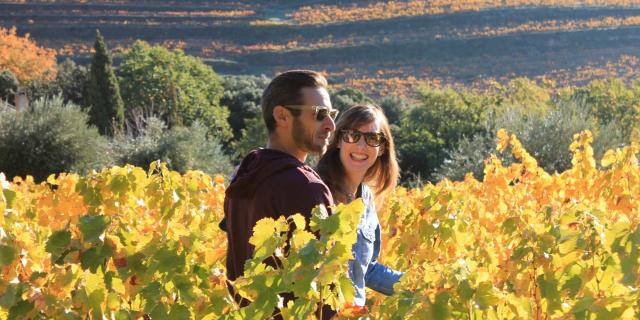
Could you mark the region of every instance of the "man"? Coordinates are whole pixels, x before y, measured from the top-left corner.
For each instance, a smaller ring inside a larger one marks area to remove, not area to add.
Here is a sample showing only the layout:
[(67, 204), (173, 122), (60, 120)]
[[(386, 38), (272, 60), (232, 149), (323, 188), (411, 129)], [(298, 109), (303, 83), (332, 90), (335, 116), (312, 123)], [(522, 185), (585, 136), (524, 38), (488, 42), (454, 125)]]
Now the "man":
[(226, 191), (224, 207), (225, 217), (220, 226), (227, 232), (228, 244), (226, 265), (228, 278), (234, 280), (243, 274), (245, 261), (251, 258), (254, 248), (249, 243), (253, 228), (257, 221), (266, 217), (276, 218), (281, 215), (289, 216), (299, 212), (309, 218), (313, 208), (318, 205), (331, 206), (333, 202), (330, 191), (313, 169), (303, 163), (309, 153), (323, 154), (328, 144), (330, 135), (335, 129), (334, 119), (337, 113), (332, 107), (327, 89), (327, 80), (317, 72), (302, 70), (296, 70), (283, 73), (274, 78), (263, 93), (261, 104), (263, 116), (269, 135), (268, 143), (265, 149), (254, 150), (244, 158)]

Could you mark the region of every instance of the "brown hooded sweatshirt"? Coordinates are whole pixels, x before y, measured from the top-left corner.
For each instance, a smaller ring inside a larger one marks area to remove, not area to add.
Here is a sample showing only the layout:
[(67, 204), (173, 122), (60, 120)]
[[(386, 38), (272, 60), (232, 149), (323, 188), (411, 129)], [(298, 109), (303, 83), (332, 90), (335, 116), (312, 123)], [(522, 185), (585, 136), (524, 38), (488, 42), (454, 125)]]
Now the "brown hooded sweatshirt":
[(324, 204), (327, 208), (333, 204), (332, 196), (328, 188), (314, 170), (291, 155), (284, 152), (272, 149), (259, 149), (251, 152), (244, 158), (226, 191), (226, 195), (224, 203), (224, 219), (219, 225), (227, 234), (228, 244), (226, 265), (227, 269), (227, 276), (231, 281), (243, 275), (245, 261), (251, 258), (254, 248), (249, 243), (253, 228), (258, 220), (267, 217), (276, 219), (281, 215), (287, 217), (296, 213), (301, 213), (309, 221), (312, 209), (319, 204)]

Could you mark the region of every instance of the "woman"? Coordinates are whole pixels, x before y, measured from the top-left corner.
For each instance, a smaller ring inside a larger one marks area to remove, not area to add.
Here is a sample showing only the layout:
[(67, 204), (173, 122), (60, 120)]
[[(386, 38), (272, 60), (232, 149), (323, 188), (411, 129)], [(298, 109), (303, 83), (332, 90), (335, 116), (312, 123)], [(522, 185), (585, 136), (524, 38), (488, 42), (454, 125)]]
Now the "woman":
[(335, 202), (340, 203), (348, 203), (357, 198), (362, 198), (365, 204), (365, 211), (357, 229), (357, 241), (352, 248), (354, 259), (349, 264), (349, 272), (356, 291), (354, 303), (357, 306), (365, 306), (365, 286), (387, 295), (393, 294), (393, 284), (398, 281), (402, 273), (380, 264), (376, 260), (380, 251), (381, 237), (381, 230), (376, 210), (375, 202), (380, 203), (385, 194), (395, 188), (399, 173), (394, 144), (387, 119), (380, 108), (372, 105), (358, 105), (349, 109), (337, 120), (335, 133), (324, 155), (318, 162), (318, 172), (331, 191)]

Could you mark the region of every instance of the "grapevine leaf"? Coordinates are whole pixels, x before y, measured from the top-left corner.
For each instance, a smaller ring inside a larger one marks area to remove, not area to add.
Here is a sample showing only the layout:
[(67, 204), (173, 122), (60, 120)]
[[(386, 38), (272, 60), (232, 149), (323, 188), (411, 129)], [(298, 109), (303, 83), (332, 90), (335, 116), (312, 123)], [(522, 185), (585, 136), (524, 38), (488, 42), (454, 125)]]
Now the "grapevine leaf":
[(179, 304), (173, 304), (170, 311), (168, 316), (167, 319), (172, 320), (178, 320), (191, 319), (191, 314), (189, 310), (186, 306)]
[(145, 312), (152, 312), (156, 308), (161, 296), (162, 285), (159, 282), (155, 281), (148, 284), (145, 288), (141, 290), (141, 296), (145, 302), (145, 309), (144, 307)]
[(578, 314), (591, 309), (595, 301), (595, 299), (591, 296), (585, 296), (576, 303), (573, 307), (571, 311), (575, 314)]
[(330, 248), (326, 258), (325, 263), (337, 262), (338, 263), (345, 262), (354, 257), (352, 255), (352, 250), (350, 250), (350, 247), (346, 247), (343, 243), (337, 242)]
[(10, 320), (17, 319), (21, 319), (32, 311), (35, 305), (31, 302), (26, 300), (22, 300), (20, 301), (10, 308), (8, 318)]
[(269, 218), (264, 218), (257, 222), (253, 229), (253, 234), (249, 241), (255, 248), (254, 255), (256, 257), (263, 257), (271, 255), (275, 250), (278, 246), (278, 238), (281, 236), (276, 231), (276, 220)]
[(115, 292), (109, 292), (107, 295), (107, 303), (106, 305), (108, 310), (113, 310), (118, 309), (120, 305), (120, 301), (119, 294)]
[(512, 256), (511, 257), (511, 261), (518, 261), (524, 257), (533, 250), (529, 247), (518, 247), (514, 252)]
[(111, 289), (116, 293), (121, 295), (125, 295), (126, 291), (125, 290), (125, 286), (121, 278), (117, 278), (115, 277), (112, 279), (111, 286), (110, 290)]
[(338, 209), (338, 214), (333, 215), (339, 217), (340, 221), (340, 230), (346, 237), (338, 240), (346, 240), (345, 244), (354, 243), (356, 238), (355, 232), (360, 221), (361, 217), (365, 210), (364, 203), (361, 199), (357, 199), (344, 207)]
[(169, 316), (168, 315), (166, 306), (162, 303), (157, 303), (159, 304), (154, 305), (150, 312), (149, 313), (151, 317), (151, 319), (165, 319)]
[(17, 251), (14, 247), (7, 245), (0, 245), (0, 266), (8, 266), (12, 264), (13, 262), (17, 257)]
[(476, 290), (476, 302), (480, 308), (485, 309), (493, 306), (497, 304), (500, 300), (498, 296), (496, 295), (494, 290), (493, 285), (490, 281), (484, 281), (479, 284)]
[(307, 266), (313, 266), (321, 259), (321, 254), (317, 248), (318, 242), (316, 239), (312, 239), (300, 250), (299, 255), (302, 263)]
[(561, 308), (560, 295), (558, 289), (557, 291), (558, 284), (557, 280), (553, 277), (552, 273), (538, 276), (537, 281), (542, 297), (547, 300), (547, 311), (552, 314), (554, 310)]
[(110, 222), (105, 216), (101, 215), (96, 215), (92, 216), (88, 215), (86, 216), (82, 216), (79, 220), (78, 225), (83, 235), (84, 241), (89, 242), (95, 243), (100, 241), (100, 237), (104, 232), (106, 228), (110, 223)]
[(449, 319), (449, 300), (451, 299), (451, 295), (447, 292), (439, 292), (436, 297), (435, 302), (433, 306), (433, 312), (432, 310), (433, 319)]
[(298, 298), (292, 302), (289, 302), (288, 305), (290, 310), (289, 312), (294, 315), (293, 319), (308, 319), (311, 314), (315, 311), (316, 307), (308, 302), (308, 300)]
[(5, 292), (0, 295), (0, 306), (7, 309), (14, 305), (18, 297), (17, 296), (18, 292), (16, 286), (14, 285), (10, 285), (6, 287)]
[(312, 215), (310, 225), (311, 231), (316, 232), (321, 231), (321, 234), (331, 234), (335, 232), (339, 227), (339, 217), (335, 214), (329, 217), (327, 210), (322, 206), (318, 206), (312, 211)]
[(469, 285), (469, 281), (465, 279), (465, 280), (461, 281), (459, 285), (457, 287), (457, 292), (460, 297), (463, 301), (467, 301), (471, 299), (472, 298), (474, 293), (474, 289)]
[(178, 254), (174, 244), (170, 244), (168, 247), (164, 247), (160, 249), (155, 253), (154, 258), (158, 262), (158, 266), (157, 270), (160, 272), (180, 272), (184, 269), (186, 262), (184, 253)]
[(84, 295), (87, 299), (86, 301), (86, 305), (91, 312), (92, 317), (98, 319), (102, 318), (102, 303), (105, 299), (105, 288), (106, 290), (104, 275), (100, 270), (93, 272), (87, 272), (86, 270), (83, 276), (84, 282)]
[(515, 217), (512, 217), (505, 220), (502, 225), (502, 231), (507, 234), (512, 234), (515, 230), (516, 232), (517, 221)]
[(1, 189), (4, 195), (6, 202), (6, 207), (10, 209), (15, 205), (16, 193), (16, 192), (9, 189)]
[(35, 272), (29, 277), (29, 281), (32, 282), (36, 281), (38, 279), (42, 278), (46, 278), (47, 274), (48, 273), (42, 272)]
[(111, 182), (110, 187), (114, 194), (119, 195), (123, 194), (127, 191), (128, 183), (127, 177), (123, 175), (114, 175)]
[(566, 255), (575, 251), (577, 247), (577, 242), (578, 238), (575, 236), (571, 237), (569, 237), (559, 244), (559, 253), (562, 255)]
[(85, 273), (84, 278), (84, 286), (87, 293), (88, 294), (90, 294), (94, 292), (105, 288), (104, 275), (99, 271), (95, 273), (88, 273), (90, 272)]
[(339, 280), (340, 288), (344, 297), (345, 301), (353, 301), (353, 300), (355, 296), (355, 289), (352, 282), (349, 278), (345, 277), (341, 277)]
[(81, 179), (77, 184), (76, 187), (77, 192), (83, 197), (85, 203), (90, 206), (90, 212), (95, 214), (95, 209), (103, 203), (102, 195), (101, 194), (99, 188), (91, 186), (90, 178)]
[(406, 313), (409, 308), (413, 305), (415, 300), (416, 300), (415, 295), (415, 294), (409, 291), (403, 291), (399, 293), (398, 298), (398, 312), (401, 313)]
[(311, 284), (314, 280), (318, 273), (318, 271), (313, 268), (300, 268), (294, 273), (295, 280), (292, 285), (292, 289), (295, 295), (300, 297), (301, 296), (306, 296), (312, 287)]
[(296, 214), (290, 217), (294, 223), (296, 231), (297, 230), (304, 230), (306, 227), (306, 221), (304, 217), (300, 214)]
[(45, 246), (45, 251), (51, 254), (52, 261), (56, 261), (60, 259), (63, 253), (67, 250), (70, 243), (71, 237), (71, 233), (67, 230), (60, 230), (52, 233), (48, 239)]
[(128, 313), (127, 311), (123, 310), (119, 310), (115, 312), (115, 319), (118, 320), (128, 320), (133, 319), (133, 316)]
[(183, 302), (192, 302), (197, 298), (193, 291), (194, 286), (189, 277), (189, 276), (179, 274), (173, 277), (172, 281), (176, 288), (180, 291), (180, 296)]
[(81, 265), (83, 269), (88, 269), (92, 272), (96, 272), (98, 268), (106, 263), (107, 259), (111, 257), (113, 253), (111, 247), (104, 245), (98, 245), (87, 250), (81, 253), (80, 257)]
[(291, 240), (292, 248), (297, 249), (303, 248), (310, 241), (315, 238), (314, 234), (311, 233), (307, 231), (300, 229), (298, 229), (294, 231), (294, 232)]
[(578, 293), (582, 286), (582, 281), (580, 277), (576, 275), (573, 276), (573, 277), (566, 281), (562, 288), (564, 290), (568, 290), (568, 295), (570, 296), (574, 296)]

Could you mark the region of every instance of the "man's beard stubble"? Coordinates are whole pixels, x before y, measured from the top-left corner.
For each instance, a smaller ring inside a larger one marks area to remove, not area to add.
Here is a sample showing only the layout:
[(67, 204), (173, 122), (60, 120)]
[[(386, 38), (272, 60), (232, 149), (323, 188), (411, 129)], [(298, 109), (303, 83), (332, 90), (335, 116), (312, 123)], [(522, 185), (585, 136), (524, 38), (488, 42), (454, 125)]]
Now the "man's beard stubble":
[(309, 135), (305, 130), (304, 126), (300, 120), (300, 119), (296, 117), (293, 122), (292, 132), (294, 141), (297, 147), (306, 151), (310, 153), (321, 155), (325, 153), (327, 145), (319, 145), (314, 144), (314, 137), (313, 133)]

